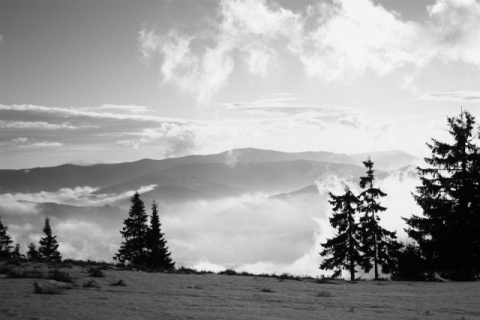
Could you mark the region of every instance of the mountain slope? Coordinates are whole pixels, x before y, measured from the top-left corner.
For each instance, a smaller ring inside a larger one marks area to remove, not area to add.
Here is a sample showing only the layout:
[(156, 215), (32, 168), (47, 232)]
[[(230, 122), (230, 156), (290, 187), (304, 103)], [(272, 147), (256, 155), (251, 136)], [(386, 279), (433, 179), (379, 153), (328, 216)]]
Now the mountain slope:
[(0, 170), (0, 193), (31, 193), (43, 191), (55, 191), (61, 188), (74, 188), (78, 186), (86, 186), (102, 188), (114, 185), (156, 172), (181, 165), (215, 163), (233, 167), (240, 163), (257, 163), (302, 160), (303, 159), (317, 161), (344, 163), (354, 163), (353, 159), (348, 156), (325, 152), (312, 152), (292, 153), (255, 149), (236, 149), (232, 151), (209, 155), (196, 155), (160, 160), (145, 159), (133, 162), (113, 164), (98, 164), (90, 166), (82, 166), (69, 164), (53, 167), (16, 170)]

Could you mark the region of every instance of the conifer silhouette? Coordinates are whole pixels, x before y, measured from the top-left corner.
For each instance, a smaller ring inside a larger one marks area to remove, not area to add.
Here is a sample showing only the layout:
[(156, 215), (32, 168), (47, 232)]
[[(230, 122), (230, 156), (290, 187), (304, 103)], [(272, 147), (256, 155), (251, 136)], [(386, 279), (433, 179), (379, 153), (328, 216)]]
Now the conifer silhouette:
[(18, 243), (16, 243), (13, 250), (11, 254), (11, 258), (14, 259), (20, 259), (25, 257), (21, 254), (21, 245)]
[(374, 187), (374, 183), (375, 177), (373, 168), (374, 164), (369, 157), (363, 163), (367, 170), (367, 175), (360, 178), (360, 186), (364, 191), (359, 195), (362, 203), (358, 210), (363, 214), (360, 218), (360, 227), (359, 232), (361, 236), (361, 251), (363, 254), (362, 268), (368, 273), (372, 268), (373, 263), (374, 275), (376, 281), (379, 277), (378, 264), (381, 264), (383, 273), (390, 273), (395, 269), (396, 261), (401, 245), (396, 240), (396, 233), (388, 231), (380, 226), (380, 218), (378, 214), (387, 210), (382, 206), (378, 200), (387, 195), (379, 188)]
[(148, 229), (147, 222), (148, 217), (145, 211), (145, 206), (137, 191), (131, 198), (131, 206), (129, 211), (129, 215), (124, 221), (124, 226), (120, 232), (124, 239), (119, 250), (114, 259), (122, 263), (126, 262), (136, 264), (141, 264), (145, 263), (147, 259), (146, 244), (147, 233)]
[(175, 264), (170, 257), (171, 253), (168, 252), (168, 249), (164, 235), (161, 231), (161, 224), (159, 218), (158, 211), (158, 207), (155, 201), (153, 201), (152, 206), (152, 213), (150, 219), (150, 226), (148, 230), (147, 237), (147, 247), (148, 263), (151, 267), (156, 268), (167, 270), (173, 269)]
[(333, 277), (337, 277), (341, 275), (342, 269), (349, 270), (351, 281), (355, 281), (355, 266), (362, 262), (362, 258), (360, 254), (360, 238), (358, 224), (355, 218), (356, 211), (361, 202), (352, 192), (347, 186), (344, 194), (340, 196), (336, 196), (329, 192), (331, 200), (328, 201), (333, 207), (334, 214), (330, 219), (331, 226), (337, 229), (337, 235), (331, 239), (327, 239), (326, 243), (320, 245), (325, 249), (319, 254), (324, 257), (331, 256), (322, 262), (320, 268), (324, 270), (331, 270), (335, 269)]
[(406, 231), (418, 244), (422, 255), (427, 262), (430, 273), (438, 272), (444, 277), (454, 280), (472, 280), (480, 275), (480, 172), (479, 149), (475, 143), (477, 136), (474, 132), (475, 118), (467, 111), (462, 110), (459, 116), (447, 118), (448, 124), (448, 131), (452, 138), (453, 143), (442, 142), (434, 139), (427, 145), (431, 151), (431, 157), (425, 158), (426, 168), (417, 168), (422, 184), (416, 188), (417, 192), (413, 195), (415, 200), (423, 210), (423, 216), (413, 216), (404, 220), (409, 227)]
[(59, 245), (55, 235), (52, 234), (52, 230), (50, 224), (50, 220), (48, 216), (45, 219), (43, 230), (45, 237), (41, 238), (39, 242), (39, 249), (38, 249), (41, 259), (42, 259), (48, 262), (61, 262), (62, 257), (58, 249)]
[(37, 249), (35, 244), (33, 242), (28, 245), (28, 250), (26, 255), (27, 259), (31, 261), (35, 261), (39, 260), (39, 253)]
[(1, 219), (0, 220), (0, 259), (5, 259), (10, 257), (11, 253), (11, 251), (13, 248), (11, 245), (13, 242), (7, 232), (8, 228), (8, 227), (2, 224)]

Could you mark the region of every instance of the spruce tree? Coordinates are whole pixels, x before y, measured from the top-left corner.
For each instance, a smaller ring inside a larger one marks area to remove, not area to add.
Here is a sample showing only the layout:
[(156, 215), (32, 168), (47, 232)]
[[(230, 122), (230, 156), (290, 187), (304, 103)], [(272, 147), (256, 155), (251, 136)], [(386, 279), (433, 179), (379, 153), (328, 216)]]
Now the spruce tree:
[(124, 226), (120, 232), (124, 239), (119, 250), (114, 259), (122, 263), (126, 262), (136, 264), (142, 264), (146, 262), (147, 255), (146, 252), (146, 241), (148, 228), (147, 223), (147, 219), (148, 217), (145, 211), (145, 206), (138, 193), (135, 193), (131, 200), (131, 206), (129, 211), (129, 215), (124, 221)]
[(462, 110), (458, 117), (448, 117), (448, 131), (453, 139), (452, 143), (443, 142), (433, 139), (427, 145), (431, 152), (431, 157), (425, 158), (426, 168), (417, 168), (422, 184), (416, 188), (417, 193), (412, 196), (423, 210), (423, 216), (414, 215), (410, 218), (405, 219), (408, 226), (407, 234), (418, 243), (422, 255), (427, 262), (430, 273), (438, 272), (441, 276), (456, 280), (472, 280), (480, 275), (480, 265), (479, 216), (480, 212), (479, 163), (479, 150), (475, 143), (477, 137), (474, 133), (475, 119), (469, 112)]
[(50, 262), (61, 262), (62, 257), (58, 249), (59, 245), (57, 239), (57, 237), (52, 234), (52, 230), (50, 224), (50, 220), (48, 216), (45, 219), (43, 231), (46, 237), (41, 238), (39, 242), (39, 247), (38, 251), (41, 259)]
[(14, 259), (20, 259), (25, 257), (21, 254), (21, 247), (19, 243), (16, 243), (13, 250), (11, 254), (11, 258)]
[(166, 240), (164, 239), (164, 235), (161, 231), (161, 224), (159, 218), (158, 211), (158, 207), (154, 200), (152, 206), (152, 213), (150, 219), (150, 226), (148, 230), (147, 237), (147, 247), (148, 261), (149, 265), (153, 268), (158, 268), (166, 270), (170, 270), (173, 269), (175, 264), (170, 257), (171, 253), (168, 252), (168, 248), (166, 244)]
[(8, 227), (2, 224), (1, 219), (0, 218), (0, 259), (6, 259), (10, 257), (11, 253), (11, 251), (13, 248), (11, 245), (13, 242), (7, 232), (8, 228)]
[(32, 261), (36, 261), (39, 260), (39, 253), (37, 249), (35, 244), (33, 242), (28, 245), (28, 250), (26, 255), (28, 260)]
[(379, 188), (374, 187), (375, 176), (373, 167), (374, 163), (369, 158), (363, 163), (367, 170), (367, 175), (360, 178), (360, 186), (364, 191), (359, 195), (362, 202), (359, 211), (364, 214), (360, 218), (360, 232), (362, 244), (361, 251), (363, 254), (362, 268), (368, 273), (372, 268), (373, 263), (375, 280), (379, 279), (379, 274), (378, 265), (381, 265), (383, 273), (390, 273), (395, 269), (397, 256), (401, 245), (396, 240), (396, 233), (388, 231), (380, 226), (380, 220), (379, 213), (383, 212), (387, 209), (380, 204), (379, 199), (388, 195)]
[(320, 268), (324, 270), (331, 270), (335, 269), (333, 277), (337, 277), (341, 275), (342, 269), (349, 270), (351, 281), (355, 280), (355, 266), (361, 263), (362, 259), (360, 255), (360, 238), (358, 224), (355, 218), (355, 213), (362, 202), (352, 192), (347, 186), (344, 194), (338, 197), (329, 192), (331, 200), (328, 201), (333, 207), (334, 214), (330, 219), (331, 226), (337, 229), (337, 235), (331, 239), (327, 239), (326, 243), (320, 245), (325, 249), (319, 254), (324, 257), (329, 256), (321, 263)]

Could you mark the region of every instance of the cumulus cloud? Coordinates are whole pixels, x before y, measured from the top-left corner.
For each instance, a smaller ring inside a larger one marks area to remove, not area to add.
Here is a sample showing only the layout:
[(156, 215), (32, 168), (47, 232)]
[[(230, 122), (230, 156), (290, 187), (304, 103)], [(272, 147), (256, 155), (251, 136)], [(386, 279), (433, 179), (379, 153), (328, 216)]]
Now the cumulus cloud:
[[(156, 51), (162, 55), (163, 61), (160, 69), (165, 82), (173, 84), (183, 91), (193, 94), (199, 103), (208, 103), (212, 98), (227, 82), (235, 66), (235, 56), (239, 54), (251, 74), (260, 75), (265, 75), (276, 59), (276, 52), (270, 48), (269, 43), (287, 35), (293, 39), (301, 29), (296, 28), (299, 16), (287, 10), (282, 9), (276, 10), (269, 7), (265, 1), (245, 0), (247, 1), (221, 1), (219, 10), (220, 22), (211, 35), (200, 34), (192, 36), (188, 35), (182, 35), (175, 31), (161, 37), (156, 35), (150, 30), (141, 30), (139, 35), (140, 49), (146, 57), (151, 57), (152, 53)], [(210, 44), (213, 39), (214, 45)]]
[(148, 61), (157, 50), (159, 46), (160, 40), (159, 36), (155, 34), (156, 33), (152, 30), (147, 30), (143, 29), (139, 31), (139, 35), (138, 39), (139, 43), (139, 51), (141, 55), (142, 58), (146, 61)]
[(478, 38), (478, 30), (480, 30), (480, 3), (476, 0), (437, 0), (434, 4), (428, 7), (428, 11), (433, 22), (428, 26), (433, 38), (439, 56), (447, 61), (458, 60), (476, 65), (480, 68), (480, 42)]
[(326, 82), (350, 81), (371, 72), (381, 76), (411, 65), (419, 71), (435, 59), (441, 59), (446, 62), (461, 61), (480, 66), (480, 43), (476, 32), (480, 27), (480, 3), (475, 0), (438, 0), (432, 5), (425, 8), (431, 19), (423, 24), (411, 21), (404, 21), (398, 13), (386, 9), (370, 0), (336, 0), (317, 4), (302, 12), (293, 12), (272, 1), (263, 0), (259, 1), (250, 0), (234, 1), (224, 0), (219, 3), (217, 19), (207, 32), (201, 31), (196, 34), (182, 34), (173, 29), (167, 34), (157, 34), (152, 30), (142, 29), (139, 34), (140, 51), (146, 59), (158, 53), (163, 59), (160, 68), (164, 82), (173, 84), (182, 91), (192, 94), (199, 103), (208, 103), (226, 84), (236, 68), (243, 65), (250, 74), (265, 77), (272, 69), (284, 64), (289, 56), (298, 59), (303, 65), (307, 75)]

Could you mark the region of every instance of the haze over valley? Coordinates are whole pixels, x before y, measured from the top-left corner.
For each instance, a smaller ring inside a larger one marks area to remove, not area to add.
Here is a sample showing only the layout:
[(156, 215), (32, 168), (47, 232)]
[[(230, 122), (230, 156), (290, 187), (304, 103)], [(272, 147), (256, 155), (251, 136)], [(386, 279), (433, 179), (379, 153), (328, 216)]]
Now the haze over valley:
[[(179, 265), (211, 270), (230, 268), (252, 272), (288, 272), (301, 275), (317, 275), (320, 261), (319, 243), (333, 234), (327, 218), (331, 210), (328, 204), (328, 192), (340, 193), (346, 185), (357, 188), (359, 178), (366, 171), (361, 162), (366, 155), (361, 156), (320, 152), (289, 153), (250, 148), (232, 150), (217, 154), (153, 160), (147, 159), (129, 163), (103, 164), (83, 166), (68, 164), (63, 166), (0, 171), (0, 217), (7, 224), (14, 240), (24, 248), (31, 242), (37, 242), (40, 237), (44, 217), (48, 215), (60, 242), (60, 250), (64, 258), (105, 260), (111, 261), (121, 242), (120, 230), (127, 215), (131, 196), (138, 190), (149, 212), (154, 199), (159, 205), (160, 219), (174, 260)], [(371, 153), (372, 161), (378, 160), (377, 176), (379, 184), (389, 196), (381, 203), (389, 208), (381, 217), (384, 225), (402, 236), (404, 224), (400, 217), (417, 211), (409, 192), (418, 181), (414, 166), (420, 159), (400, 151)]]

